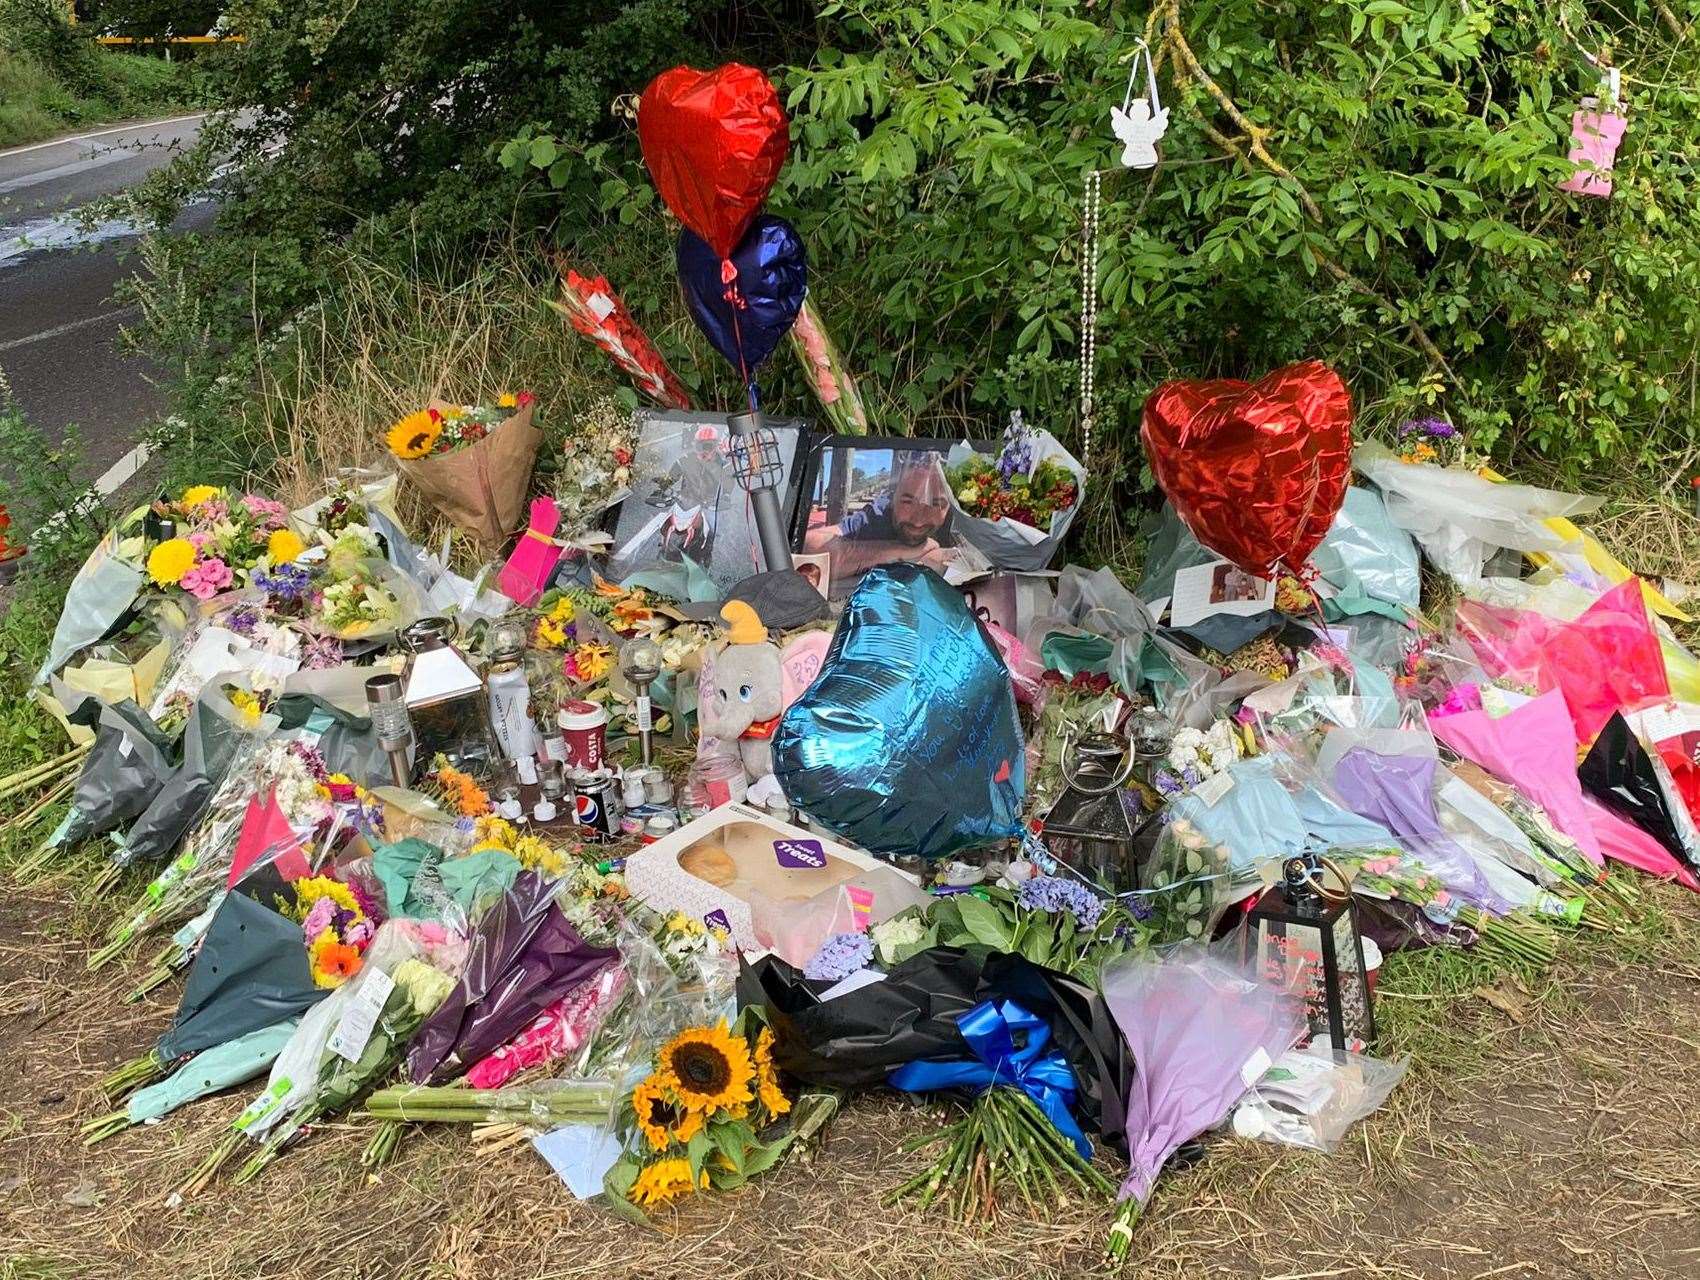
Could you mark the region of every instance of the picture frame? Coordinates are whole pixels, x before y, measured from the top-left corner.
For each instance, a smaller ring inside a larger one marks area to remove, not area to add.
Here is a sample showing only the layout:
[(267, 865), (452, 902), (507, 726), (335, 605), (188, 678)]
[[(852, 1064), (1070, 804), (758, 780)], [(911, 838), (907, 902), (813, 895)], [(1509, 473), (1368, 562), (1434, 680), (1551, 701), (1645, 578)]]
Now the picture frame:
[[(679, 563), (686, 554), (703, 568), (723, 596), (740, 581), (765, 568), (751, 504), (731, 471), (728, 447), (731, 436), (728, 415), (711, 411), (644, 409), (637, 412), (637, 440), (629, 495), (609, 512), (603, 526), (612, 539), (603, 575), (616, 582), (642, 569)], [(810, 432), (808, 420), (764, 416), (763, 425), (774, 432), (784, 469), (778, 488), (782, 523), (793, 527)]]
[[(826, 556), (831, 567), (828, 596), (834, 601), (847, 597), (864, 572), (882, 563), (919, 562), (949, 576), (961, 558), (973, 553), (954, 533), (944, 468), (945, 455), (960, 441), (898, 437), (819, 435), (812, 440), (801, 477), (792, 534), (793, 551), (811, 558)], [(993, 442), (972, 441), (976, 449), (989, 449)]]

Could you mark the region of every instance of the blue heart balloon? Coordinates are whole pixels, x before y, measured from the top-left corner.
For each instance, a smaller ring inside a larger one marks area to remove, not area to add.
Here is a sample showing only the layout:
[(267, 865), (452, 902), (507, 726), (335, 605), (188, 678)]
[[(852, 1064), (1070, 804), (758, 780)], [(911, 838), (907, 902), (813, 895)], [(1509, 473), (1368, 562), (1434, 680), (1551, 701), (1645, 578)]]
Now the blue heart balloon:
[(1024, 743), (1007, 668), (991, 640), (958, 591), (928, 568), (898, 563), (866, 573), (850, 599), (817, 677), (783, 716), (773, 739), (773, 769), (791, 803), (869, 851), (935, 857), (1018, 834), (1024, 789)]
[(717, 349), (748, 382), (794, 324), (807, 292), (806, 254), (801, 239), (788, 222), (765, 213), (753, 221), (729, 260), (736, 273), (731, 281), (723, 279), (722, 259), (702, 240), (689, 230), (681, 231), (676, 252), (679, 275), (690, 315)]

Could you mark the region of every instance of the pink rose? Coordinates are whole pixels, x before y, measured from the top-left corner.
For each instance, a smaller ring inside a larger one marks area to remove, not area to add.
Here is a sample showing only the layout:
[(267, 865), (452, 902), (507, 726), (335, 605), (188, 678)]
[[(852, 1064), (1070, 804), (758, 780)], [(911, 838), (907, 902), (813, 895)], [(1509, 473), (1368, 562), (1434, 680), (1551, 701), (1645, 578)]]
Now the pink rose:
[(179, 582), (180, 586), (199, 600), (208, 600), (233, 583), (233, 573), (222, 560), (215, 557), (201, 561), (188, 571)]

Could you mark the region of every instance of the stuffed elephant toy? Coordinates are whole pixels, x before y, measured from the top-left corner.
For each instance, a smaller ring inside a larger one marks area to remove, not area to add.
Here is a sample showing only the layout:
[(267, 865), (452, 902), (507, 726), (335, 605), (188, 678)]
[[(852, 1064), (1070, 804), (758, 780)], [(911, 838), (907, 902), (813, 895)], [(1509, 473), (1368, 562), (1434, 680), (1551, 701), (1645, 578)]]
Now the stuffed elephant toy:
[(721, 616), (729, 625), (727, 646), (714, 658), (711, 677), (706, 664), (704, 686), (700, 688), (699, 722), (703, 735), (728, 743), (735, 742), (749, 778), (759, 780), (772, 773), (771, 740), (784, 706), (784, 678), (781, 648), (771, 642), (766, 628), (751, 605), (733, 599), (722, 608)]

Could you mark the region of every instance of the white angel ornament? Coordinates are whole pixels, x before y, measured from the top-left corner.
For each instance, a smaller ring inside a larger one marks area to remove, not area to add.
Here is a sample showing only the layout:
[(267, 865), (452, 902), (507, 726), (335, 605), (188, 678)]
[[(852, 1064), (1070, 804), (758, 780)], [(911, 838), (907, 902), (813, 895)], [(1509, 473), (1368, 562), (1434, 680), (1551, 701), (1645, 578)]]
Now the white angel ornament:
[[(1121, 165), (1135, 169), (1150, 169), (1160, 163), (1156, 145), (1166, 132), (1170, 113), (1160, 102), (1153, 60), (1145, 41), (1141, 39), (1135, 43), (1124, 101), (1120, 107), (1111, 107), (1111, 125), (1113, 134), (1123, 145)], [(1145, 93), (1136, 99), (1134, 89), (1139, 80), (1142, 64), (1145, 76)]]
[(1148, 169), (1156, 166), (1159, 160), (1156, 144), (1166, 133), (1169, 111), (1166, 107), (1153, 111), (1151, 102), (1143, 98), (1131, 100), (1126, 107), (1112, 107), (1111, 116), (1112, 130), (1117, 139), (1124, 144), (1120, 164), (1135, 169)]

